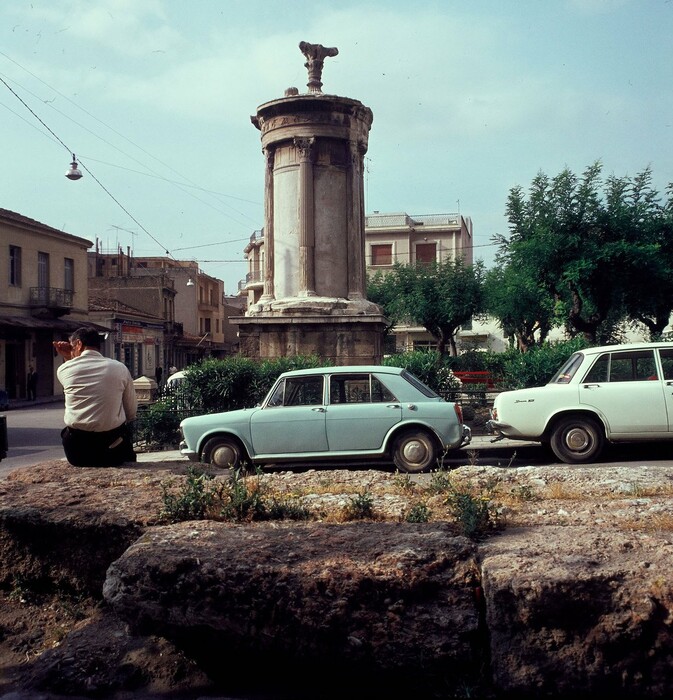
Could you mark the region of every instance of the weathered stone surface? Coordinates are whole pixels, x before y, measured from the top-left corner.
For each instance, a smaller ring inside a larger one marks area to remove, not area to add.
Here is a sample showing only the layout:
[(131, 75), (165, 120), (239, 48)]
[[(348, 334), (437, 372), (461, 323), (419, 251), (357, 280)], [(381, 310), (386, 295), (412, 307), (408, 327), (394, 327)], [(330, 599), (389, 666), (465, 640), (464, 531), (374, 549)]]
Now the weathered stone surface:
[[(331, 660), (331, 674), (316, 677), (323, 692), (326, 678), (342, 678), (356, 670), (381, 670), (389, 679), (416, 662), (415, 697), (427, 698), (482, 659), (481, 680), (490, 697), (576, 697), (601, 695), (647, 699), (667, 697), (673, 684), (673, 617), (673, 470), (661, 464), (500, 468), (476, 464), (451, 471), (453, 481), (478, 487), (498, 481), (496, 499), (507, 526), (502, 532), (475, 545), (457, 537), (442, 494), (423, 493), (416, 477), (411, 483), (380, 470), (325, 470), (267, 473), (257, 481), (316, 507), (323, 516), (343, 508), (354, 494), (371, 493), (379, 522), (234, 525), (200, 521), (169, 526), (158, 524), (163, 482), (185, 478), (186, 463), (146, 463), (119, 469), (79, 469), (57, 462), (15, 472), (0, 484), (0, 580), (8, 590), (17, 581), (28, 588), (64, 587), (100, 597), (107, 568), (112, 563), (105, 586), (109, 606), (104, 619), (143, 622), (148, 640), (162, 638), (215, 681), (220, 691), (222, 676), (257, 680), (254, 668), (263, 667), (270, 682), (287, 679), (287, 661), (295, 660), (295, 673)], [(89, 662), (74, 665), (66, 654), (73, 630), (54, 653), (15, 669), (12, 679), (39, 678), (48, 683), (59, 663), (73, 674), (106, 666), (104, 643), (76, 646)], [(144, 655), (132, 655), (141, 638), (136, 634), (116, 635), (116, 659), (130, 655), (158, 683), (162, 673)], [(420, 499), (431, 508), (435, 521), (416, 525), (399, 522)], [(125, 662), (97, 680), (101, 687), (121, 687), (127, 682)], [(0, 652), (23, 656), (29, 633), (15, 652), (0, 615)], [(418, 684), (434, 675), (434, 679), (424, 695)], [(93, 625), (88, 628), (92, 636), (106, 632)], [(4, 599), (30, 605), (12, 594)]]
[(510, 530), (490, 540), (481, 547), (481, 572), (485, 597), (486, 622), (490, 637), (492, 672), (495, 686), (521, 697), (528, 694), (570, 697), (580, 693), (587, 696), (608, 693), (610, 697), (667, 697), (673, 685), (673, 590), (670, 583), (673, 570), (673, 546), (670, 535), (623, 532), (610, 528), (552, 526)]
[(478, 611), (474, 596), (477, 583), (473, 543), (458, 536), (445, 524), (365, 523), (334, 525), (316, 523), (274, 527), (234, 526), (211, 522), (190, 522), (149, 530), (110, 567), (104, 587), (104, 598), (117, 614), (132, 623), (174, 638), (207, 638), (223, 659), (242, 647), (252, 654), (280, 655), (310, 668), (313, 663), (328, 664), (335, 659), (346, 666), (365, 665), (372, 671), (441, 672), (450, 676), (476, 668), (478, 661)]
[(161, 506), (161, 484), (170, 477), (185, 473), (186, 466), (183, 462), (148, 464), (142, 466), (99, 469), (75, 468), (61, 459), (10, 473), (6, 480), (0, 480), (0, 585), (11, 585), (15, 580), (29, 582), (31, 586), (54, 587), (99, 596), (107, 567), (133, 543), (148, 526), (156, 524)]

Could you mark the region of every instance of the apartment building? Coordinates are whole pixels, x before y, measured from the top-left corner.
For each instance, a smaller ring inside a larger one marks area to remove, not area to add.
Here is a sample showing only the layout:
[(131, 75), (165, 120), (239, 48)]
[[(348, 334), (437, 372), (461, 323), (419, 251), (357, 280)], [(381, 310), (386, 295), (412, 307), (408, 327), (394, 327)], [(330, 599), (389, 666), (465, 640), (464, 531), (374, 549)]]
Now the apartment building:
[(113, 253), (104, 253), (96, 241), (96, 250), (89, 254), (89, 283), (98, 303), (105, 297), (108, 301), (115, 300), (149, 317), (143, 320), (137, 313), (133, 320), (128, 313), (115, 321), (115, 355), (130, 362), (138, 375), (154, 376), (157, 367), (167, 368), (171, 366), (182, 368), (207, 356), (220, 357), (234, 353), (237, 349), (236, 329), (227, 323), (228, 316), (240, 314), (239, 308), (232, 312), (230, 301), (224, 297), (224, 282), (203, 272), (195, 261), (181, 261), (166, 257), (137, 257), (120, 249)]
[(26, 398), (26, 375), (30, 367), (37, 371), (37, 396), (61, 395), (62, 389), (56, 378), (56, 368), (60, 362), (54, 355), (52, 341), (66, 338), (75, 329), (88, 323), (87, 249), (93, 245), (91, 241), (69, 234), (12, 211), (0, 208), (0, 391), (4, 391), (9, 399)]

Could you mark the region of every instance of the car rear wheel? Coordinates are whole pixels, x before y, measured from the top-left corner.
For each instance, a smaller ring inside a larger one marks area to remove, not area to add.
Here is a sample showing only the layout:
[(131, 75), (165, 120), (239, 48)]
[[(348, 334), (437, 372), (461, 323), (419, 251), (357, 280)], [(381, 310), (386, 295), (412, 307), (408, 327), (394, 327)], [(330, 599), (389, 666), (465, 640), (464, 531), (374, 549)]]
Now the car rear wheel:
[(218, 467), (225, 468), (238, 469), (242, 466), (243, 454), (240, 446), (234, 439), (226, 437), (215, 437), (207, 441), (202, 451), (203, 461)]
[(594, 461), (599, 456), (603, 449), (605, 440), (603, 430), (599, 423), (593, 418), (581, 416), (563, 418), (555, 427), (551, 435), (550, 446), (558, 459), (566, 463), (588, 463)]
[(393, 449), (393, 460), (396, 467), (401, 471), (408, 473), (414, 473), (423, 472), (435, 464), (437, 455), (436, 441), (430, 434), (422, 430), (413, 430), (401, 434), (395, 441)]

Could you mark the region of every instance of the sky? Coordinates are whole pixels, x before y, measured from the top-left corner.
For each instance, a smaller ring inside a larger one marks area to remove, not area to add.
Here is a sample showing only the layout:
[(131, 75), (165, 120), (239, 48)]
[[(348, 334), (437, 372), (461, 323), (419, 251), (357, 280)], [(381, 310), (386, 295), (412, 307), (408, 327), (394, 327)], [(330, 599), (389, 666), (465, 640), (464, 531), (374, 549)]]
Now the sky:
[[(578, 175), (599, 160), (605, 176), (632, 176), (649, 167), (661, 196), (673, 175), (673, 0), (122, 0), (3, 0), (0, 4), (0, 138), (4, 161), (0, 206), (95, 243), (108, 253), (120, 246), (138, 256), (163, 255), (197, 262), (206, 273), (224, 280), (226, 293), (234, 295), (247, 270), (243, 250), (253, 232), (263, 227), (264, 165), (259, 132), (250, 121), (260, 105), (282, 97), (288, 86), (307, 93), (305, 59), (297, 45), (302, 41), (338, 48), (338, 56), (325, 59), (322, 92), (358, 100), (374, 112), (365, 165), (365, 213), (460, 214), (473, 219), (475, 259), (492, 268), (497, 248), (492, 237), (508, 233), (507, 196), (516, 185), (527, 189), (539, 171), (553, 177), (567, 167)], [(84, 177), (74, 182), (64, 177), (74, 152)]]

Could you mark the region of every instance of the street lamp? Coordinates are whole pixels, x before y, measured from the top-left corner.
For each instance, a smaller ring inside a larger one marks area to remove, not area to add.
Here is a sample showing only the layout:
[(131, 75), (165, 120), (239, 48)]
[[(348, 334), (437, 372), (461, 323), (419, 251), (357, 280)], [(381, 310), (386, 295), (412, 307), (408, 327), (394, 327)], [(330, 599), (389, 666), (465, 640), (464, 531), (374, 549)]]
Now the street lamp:
[(67, 178), (74, 181), (78, 180), (82, 178), (82, 174), (78, 167), (78, 164), (76, 160), (75, 154), (73, 152), (73, 159), (68, 170), (65, 174)]

